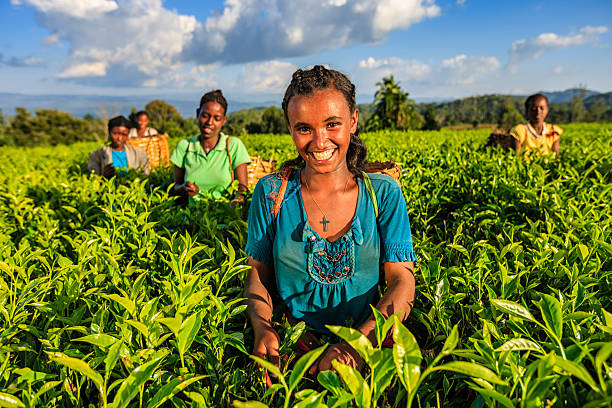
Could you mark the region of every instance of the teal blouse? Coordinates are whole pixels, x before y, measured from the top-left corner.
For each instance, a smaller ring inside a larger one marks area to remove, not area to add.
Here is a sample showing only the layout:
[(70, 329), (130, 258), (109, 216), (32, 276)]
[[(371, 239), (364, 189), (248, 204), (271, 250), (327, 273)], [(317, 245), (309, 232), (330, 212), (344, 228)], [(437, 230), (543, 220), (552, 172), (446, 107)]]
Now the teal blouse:
[(288, 183), (283, 202), (276, 219), (271, 211), (281, 183), (279, 173), (268, 175), (259, 181), (253, 193), (248, 222), (248, 237), (245, 251), (252, 258), (273, 267), (278, 293), (293, 316), (319, 332), (330, 333), (324, 325), (339, 325), (356, 327), (363, 323), (371, 313), (370, 305), (375, 306), (379, 298), (379, 265), (385, 262), (401, 262), (418, 261), (413, 248), (407, 208), (399, 185), (389, 175), (369, 174), (377, 200), (379, 211), (378, 220), (375, 215), (374, 205), (362, 178), (357, 179), (359, 189), (356, 212), (350, 228), (343, 236), (332, 242), (322, 239), (310, 226), (301, 196), (300, 170), (294, 171)]

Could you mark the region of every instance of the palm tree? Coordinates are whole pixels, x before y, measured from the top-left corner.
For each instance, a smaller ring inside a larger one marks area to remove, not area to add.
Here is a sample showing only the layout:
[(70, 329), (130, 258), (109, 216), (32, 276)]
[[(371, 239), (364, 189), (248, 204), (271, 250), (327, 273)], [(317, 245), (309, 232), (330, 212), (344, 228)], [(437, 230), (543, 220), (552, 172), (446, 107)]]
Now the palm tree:
[(421, 118), (415, 110), (415, 106), (414, 101), (408, 98), (408, 93), (401, 90), (399, 83), (395, 82), (393, 75), (384, 78), (376, 84), (379, 88), (376, 92), (374, 101), (375, 105), (374, 113), (366, 124), (366, 130), (389, 129), (403, 129), (416, 128), (420, 127)]

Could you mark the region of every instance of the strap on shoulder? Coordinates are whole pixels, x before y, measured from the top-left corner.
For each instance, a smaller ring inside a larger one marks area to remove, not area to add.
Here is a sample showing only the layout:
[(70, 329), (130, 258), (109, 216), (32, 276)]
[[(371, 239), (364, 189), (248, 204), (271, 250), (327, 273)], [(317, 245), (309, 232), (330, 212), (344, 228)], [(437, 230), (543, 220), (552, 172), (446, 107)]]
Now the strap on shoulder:
[(229, 163), (230, 171), (232, 182), (233, 183), (235, 178), (234, 177), (234, 173), (233, 168), (232, 161), (229, 148), (229, 137), (230, 139), (229, 135), (226, 140), (226, 150)]
[(276, 219), (280, 210), (281, 205), (285, 195), (288, 181), (292, 174), (294, 169), (292, 168), (286, 168), (280, 171), (281, 183), (278, 193), (274, 199), (274, 204), (272, 210), (273, 215), (275, 219)]
[(365, 187), (369, 194), (373, 204), (376, 218), (378, 218), (379, 212), (377, 198), (370, 178), (366, 172), (362, 172), (364, 180)]

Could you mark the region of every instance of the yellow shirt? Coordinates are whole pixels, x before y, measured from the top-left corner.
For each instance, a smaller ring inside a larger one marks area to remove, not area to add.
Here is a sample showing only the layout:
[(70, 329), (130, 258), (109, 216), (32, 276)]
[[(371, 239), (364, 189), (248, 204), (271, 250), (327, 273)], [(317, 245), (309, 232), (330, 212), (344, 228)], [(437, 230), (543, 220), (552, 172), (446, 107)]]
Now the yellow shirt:
[(526, 124), (521, 124), (517, 125), (511, 129), (510, 134), (513, 137), (520, 143), (521, 151), (534, 151), (538, 150), (543, 154), (549, 154), (552, 150), (552, 146), (554, 142), (560, 139), (560, 135), (564, 132), (561, 128), (555, 125), (544, 123), (543, 135), (536, 135), (535, 130)]

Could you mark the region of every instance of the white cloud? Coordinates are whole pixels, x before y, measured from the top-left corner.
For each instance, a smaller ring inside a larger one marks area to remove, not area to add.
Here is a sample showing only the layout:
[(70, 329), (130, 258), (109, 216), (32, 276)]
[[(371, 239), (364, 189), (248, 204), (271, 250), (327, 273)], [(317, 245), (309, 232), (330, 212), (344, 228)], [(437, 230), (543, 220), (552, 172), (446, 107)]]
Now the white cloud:
[(93, 62), (91, 63), (84, 63), (72, 65), (65, 70), (61, 73), (56, 76), (59, 78), (70, 78), (93, 77), (100, 77), (106, 75), (107, 65), (103, 62)]
[[(199, 76), (199, 67), (214, 64), (251, 63), (259, 61), (274, 61), (267, 67), (282, 71), (287, 67), (273, 60), (285, 57), (309, 55), (319, 51), (335, 49), (358, 44), (382, 42), (392, 30), (405, 29), (422, 20), (439, 16), (440, 9), (433, 0), (309, 0), (305, 4), (304, 0), (225, 0), (222, 7), (200, 23), (195, 17), (166, 9), (160, 0), (10, 0), (14, 4), (23, 4), (36, 9), (38, 22), (50, 30), (49, 36), (42, 42), (46, 45), (67, 46), (68, 58), (57, 78), (89, 85), (142, 86), (159, 86), (184, 83), (201, 78), (198, 84), (209, 83), (209, 79)], [(263, 81), (259, 86), (263, 89), (279, 88), (278, 79)]]
[(39, 21), (52, 32), (45, 41), (46, 45), (65, 41), (69, 46), (69, 57), (62, 72), (58, 73), (57, 78), (88, 84), (105, 85), (130, 85), (135, 87), (153, 83), (174, 82), (173, 74), (180, 72), (184, 66), (179, 57), (186, 46), (191, 40), (198, 23), (195, 17), (182, 15), (164, 8), (160, 0), (124, 0), (117, 3), (109, 0), (19, 0), (23, 3), (36, 8)]
[(560, 65), (553, 68), (553, 73), (558, 75), (563, 73), (565, 70), (563, 66)]
[(544, 54), (550, 51), (588, 44), (596, 44), (599, 40), (599, 36), (607, 32), (608, 28), (604, 26), (592, 27), (594, 26), (585, 26), (576, 33), (564, 36), (553, 33), (544, 33), (533, 39), (522, 39), (514, 42), (509, 52), (509, 65), (512, 66), (524, 60), (540, 58)]
[(118, 9), (117, 3), (112, 0), (10, 0), (13, 5), (24, 4), (35, 7), (39, 12), (46, 14), (56, 14), (63, 15), (79, 19), (94, 19), (106, 13)]
[(400, 82), (403, 87), (451, 85), (462, 85), (473, 84), (480, 79), (498, 70), (502, 64), (494, 57), (472, 56), (461, 54), (441, 61), (438, 65), (430, 66), (418, 60), (406, 60), (395, 57), (377, 60), (371, 57), (360, 62), (356, 70), (356, 77), (362, 88), (359, 92), (373, 92), (376, 88), (375, 84), (383, 78), (393, 75), (395, 80)]
[(194, 40), (186, 54), (186, 58), (205, 63), (216, 61), (227, 63), (261, 61), (285, 57), (309, 55), (322, 50), (335, 49), (357, 44), (382, 42), (390, 31), (398, 29), (408, 29), (412, 24), (440, 15), (440, 10), (433, 0), (313, 0), (306, 2), (299, 0), (226, 0), (222, 11), (208, 18), (197, 30)]
[(499, 69), (501, 64), (495, 57), (473, 56), (469, 56), (461, 54), (442, 61), (440, 65), (439, 70), (448, 84), (473, 84), (480, 78)]
[(274, 60), (262, 63), (251, 63), (244, 66), (241, 73), (239, 81), (241, 89), (245, 92), (250, 93), (283, 93), (288, 85), (292, 74), (297, 68), (291, 63)]
[(385, 59), (381, 59), (377, 60), (371, 57), (367, 59), (360, 61), (358, 68), (362, 71), (368, 71), (373, 74), (379, 79), (385, 76), (394, 75), (394, 78), (401, 81), (421, 81), (429, 78), (432, 69), (427, 65), (417, 60), (406, 60), (396, 57), (392, 57)]

